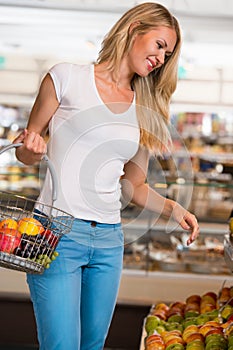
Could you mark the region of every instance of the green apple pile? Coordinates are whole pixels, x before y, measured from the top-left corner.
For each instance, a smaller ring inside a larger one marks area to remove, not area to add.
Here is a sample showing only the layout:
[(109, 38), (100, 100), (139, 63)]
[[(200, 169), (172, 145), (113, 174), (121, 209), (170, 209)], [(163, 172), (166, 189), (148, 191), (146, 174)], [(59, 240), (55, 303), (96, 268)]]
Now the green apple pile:
[(190, 295), (184, 302), (180, 301), (175, 302), (168, 305), (164, 303), (159, 303), (151, 307), (150, 314), (146, 317), (145, 326), (146, 336), (144, 340), (145, 344), (145, 350), (233, 350), (233, 302), (230, 301), (233, 296), (233, 287), (223, 287), (218, 296), (215, 292), (210, 291), (202, 295)]

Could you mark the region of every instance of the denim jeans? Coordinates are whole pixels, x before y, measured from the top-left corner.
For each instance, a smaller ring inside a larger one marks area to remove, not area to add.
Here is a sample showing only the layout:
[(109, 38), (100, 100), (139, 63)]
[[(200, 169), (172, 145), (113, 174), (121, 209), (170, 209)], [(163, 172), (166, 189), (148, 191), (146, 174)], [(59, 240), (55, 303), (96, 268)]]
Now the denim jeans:
[(75, 219), (71, 233), (63, 235), (56, 249), (59, 253), (58, 257), (42, 275), (27, 274), (27, 281), (29, 285), (36, 320), (40, 350), (102, 350), (104, 345), (116, 302), (122, 268), (124, 239), (121, 224), (96, 224), (92, 226), (90, 222)]

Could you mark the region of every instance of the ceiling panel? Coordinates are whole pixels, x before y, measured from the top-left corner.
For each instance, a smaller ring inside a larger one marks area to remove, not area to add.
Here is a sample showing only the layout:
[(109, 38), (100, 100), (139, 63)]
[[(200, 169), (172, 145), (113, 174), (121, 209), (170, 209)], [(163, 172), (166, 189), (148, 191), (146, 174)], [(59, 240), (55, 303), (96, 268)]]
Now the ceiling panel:
[[(96, 57), (100, 48), (102, 38), (123, 12), (134, 5), (144, 1), (121, 0), (20, 0), (0, 0), (0, 55), (9, 54), (30, 55), (42, 58), (47, 57), (58, 57), (62, 59), (72, 59), (82, 61), (93, 61)], [(184, 38), (183, 52), (186, 60), (200, 62), (211, 64), (211, 57), (203, 58), (203, 52), (207, 51), (203, 45), (199, 49), (198, 44), (211, 44), (213, 64), (229, 64), (229, 56), (232, 52), (233, 42), (233, 2), (229, 0), (165, 0), (158, 2), (168, 7), (180, 20)], [(195, 49), (190, 51), (190, 45), (194, 45)]]

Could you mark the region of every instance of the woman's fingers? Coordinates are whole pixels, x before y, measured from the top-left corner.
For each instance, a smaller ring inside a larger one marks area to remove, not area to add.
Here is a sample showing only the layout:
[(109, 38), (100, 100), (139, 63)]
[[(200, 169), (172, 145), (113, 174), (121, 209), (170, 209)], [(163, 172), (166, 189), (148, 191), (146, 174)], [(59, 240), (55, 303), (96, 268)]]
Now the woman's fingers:
[(41, 155), (45, 154), (46, 152), (46, 144), (43, 138), (39, 134), (34, 132), (31, 132), (27, 134), (24, 140), (24, 146), (30, 151), (31, 151), (36, 154)]
[(14, 139), (13, 144), (19, 143), (23, 142), (27, 134), (27, 130), (25, 129)]
[(200, 232), (199, 225), (195, 215), (186, 210), (180, 205), (177, 202), (174, 207), (173, 216), (173, 217), (179, 224), (183, 229), (190, 232), (190, 235), (188, 241), (187, 239), (187, 244), (189, 245), (199, 236)]
[(188, 212), (187, 212), (183, 219), (184, 222), (182, 223), (181, 224), (182, 227), (187, 230), (191, 231), (189, 239), (187, 240), (187, 244), (189, 245), (199, 236), (200, 232), (199, 226), (196, 218), (194, 215)]

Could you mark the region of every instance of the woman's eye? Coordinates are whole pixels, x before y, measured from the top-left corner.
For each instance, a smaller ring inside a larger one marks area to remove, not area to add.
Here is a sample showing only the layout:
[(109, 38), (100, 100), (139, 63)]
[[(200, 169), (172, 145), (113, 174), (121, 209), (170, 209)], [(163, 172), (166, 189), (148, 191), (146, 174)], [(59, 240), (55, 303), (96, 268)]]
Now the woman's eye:
[(166, 53), (165, 56), (166, 59), (170, 58), (172, 54), (173, 53)]
[(157, 43), (158, 49), (162, 49), (163, 48), (162, 43), (161, 45), (158, 41)]

